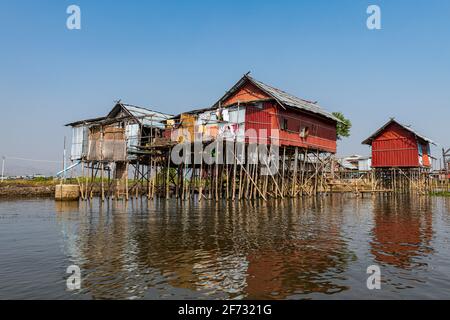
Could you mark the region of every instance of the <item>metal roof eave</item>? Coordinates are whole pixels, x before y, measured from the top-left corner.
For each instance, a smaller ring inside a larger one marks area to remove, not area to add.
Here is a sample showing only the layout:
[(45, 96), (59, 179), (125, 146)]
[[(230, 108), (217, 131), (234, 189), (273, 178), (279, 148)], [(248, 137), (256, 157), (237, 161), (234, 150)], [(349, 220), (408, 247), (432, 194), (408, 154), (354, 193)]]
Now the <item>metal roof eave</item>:
[(103, 121), (107, 117), (96, 117), (98, 118), (93, 118), (89, 119), (81, 120), (74, 122), (66, 124), (63, 126), (70, 127), (75, 127), (81, 125), (86, 125), (97, 122)]

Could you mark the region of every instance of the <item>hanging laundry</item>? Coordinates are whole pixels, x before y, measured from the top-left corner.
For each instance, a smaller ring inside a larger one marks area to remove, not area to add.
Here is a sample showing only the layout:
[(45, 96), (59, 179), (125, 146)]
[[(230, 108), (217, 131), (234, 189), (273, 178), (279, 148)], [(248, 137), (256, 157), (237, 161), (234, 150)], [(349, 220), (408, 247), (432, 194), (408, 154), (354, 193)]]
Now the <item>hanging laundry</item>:
[(223, 121), (223, 110), (222, 108), (218, 108), (216, 111), (216, 116), (218, 121)]
[(206, 112), (199, 115), (199, 120), (203, 121), (202, 122), (202, 124), (206, 124), (207, 122), (211, 120), (211, 114), (210, 112)]
[(223, 109), (222, 115), (223, 121), (229, 122), (230, 119), (229, 112), (226, 108), (224, 111)]

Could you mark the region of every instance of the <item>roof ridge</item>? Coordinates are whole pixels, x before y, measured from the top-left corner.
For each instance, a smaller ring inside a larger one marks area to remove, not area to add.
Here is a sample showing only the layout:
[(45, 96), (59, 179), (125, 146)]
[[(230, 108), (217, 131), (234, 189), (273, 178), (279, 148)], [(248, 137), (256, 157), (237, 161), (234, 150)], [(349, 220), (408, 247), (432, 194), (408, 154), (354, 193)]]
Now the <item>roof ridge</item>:
[(159, 111), (152, 109), (146, 108), (148, 107), (143, 107), (135, 105), (124, 103), (119, 103), (126, 108), (127, 106), (130, 107), (140, 109), (158, 114), (169, 116), (174, 116), (171, 114)]
[(251, 78), (250, 79), (266, 86), (283, 93), (288, 95), (305, 102), (308, 103), (312, 104), (322, 109), (323, 109), (321, 106), (314, 102), (303, 98), (301, 98), (293, 94), (278, 88), (254, 78), (248, 75), (245, 76), (249, 78)]
[(143, 109), (149, 111), (153, 111), (157, 112), (157, 111), (150, 109), (146, 107), (139, 106), (127, 103), (121, 102), (119, 103), (122, 104), (124, 106), (128, 106), (136, 108)]
[(332, 120), (336, 122), (343, 122), (337, 118), (330, 112), (321, 107), (317, 102), (313, 102), (305, 99), (300, 98), (292, 94), (258, 80), (247, 74), (245, 74), (241, 79), (216, 102), (213, 106), (214, 107), (220, 106), (221, 102), (225, 101), (247, 82), (249, 82), (264, 92), (278, 103), (281, 107), (286, 108), (285, 107), (303, 110)]

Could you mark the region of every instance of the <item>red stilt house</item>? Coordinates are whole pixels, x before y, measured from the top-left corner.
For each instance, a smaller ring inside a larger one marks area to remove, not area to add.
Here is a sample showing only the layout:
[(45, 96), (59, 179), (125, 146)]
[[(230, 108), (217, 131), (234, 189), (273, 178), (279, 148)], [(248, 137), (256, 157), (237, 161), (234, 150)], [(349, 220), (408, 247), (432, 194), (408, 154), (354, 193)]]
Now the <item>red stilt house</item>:
[[(258, 136), (261, 131), (271, 132), (272, 129), (279, 129), (279, 146), (287, 146), (298, 147), (321, 152), (336, 153), (336, 125), (339, 120), (330, 113), (326, 111), (315, 102), (304, 100), (256, 80), (247, 74), (242, 77), (212, 108), (231, 109), (241, 108), (241, 110), (245, 109), (245, 127), (246, 133), (253, 128)], [(266, 143), (260, 139), (258, 143)], [(247, 142), (250, 137), (246, 136)]]
[(431, 156), (430, 145), (435, 143), (433, 141), (421, 135), (415, 131), (410, 126), (402, 125), (393, 118), (362, 143), (372, 146), (372, 168), (431, 168)]

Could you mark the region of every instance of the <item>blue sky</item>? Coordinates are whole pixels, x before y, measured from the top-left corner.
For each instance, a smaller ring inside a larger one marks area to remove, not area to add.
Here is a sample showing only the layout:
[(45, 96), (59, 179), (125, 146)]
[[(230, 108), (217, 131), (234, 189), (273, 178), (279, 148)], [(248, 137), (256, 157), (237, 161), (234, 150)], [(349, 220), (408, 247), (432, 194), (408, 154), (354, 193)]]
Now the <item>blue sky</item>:
[[(171, 113), (176, 113), (186, 109), (210, 106), (246, 72), (250, 70), (255, 78), (306, 99), (316, 100), (329, 111), (340, 111), (353, 121), (352, 137), (339, 143), (339, 154), (369, 154), (369, 149), (360, 142), (392, 116), (409, 125), (443, 145), (450, 147), (448, 120), (450, 116), (450, 1), (439, 0), (429, 1), (369, 1), (357, 0), (323, 1), (170, 1), (42, 0), (38, 1), (0, 0), (0, 96), (1, 100), (0, 155), (37, 159), (60, 160), (64, 135), (71, 136), (64, 124), (75, 120), (103, 115), (113, 106), (113, 101), (117, 99)], [(379, 4), (382, 14), (382, 30), (371, 31), (366, 28), (366, 10), (369, 4)], [(82, 13), (82, 30), (66, 29), (66, 8), (71, 4), (79, 5)], [(10, 165), (51, 171), (61, 165), (10, 161)]]

